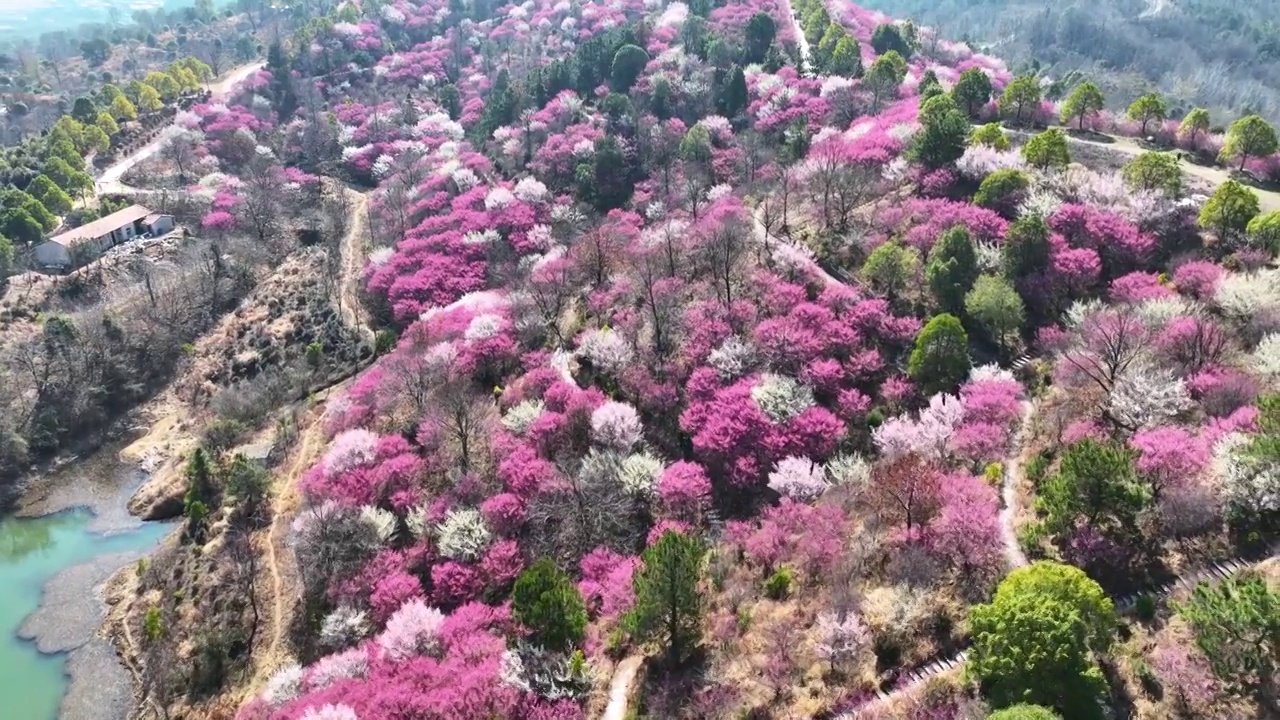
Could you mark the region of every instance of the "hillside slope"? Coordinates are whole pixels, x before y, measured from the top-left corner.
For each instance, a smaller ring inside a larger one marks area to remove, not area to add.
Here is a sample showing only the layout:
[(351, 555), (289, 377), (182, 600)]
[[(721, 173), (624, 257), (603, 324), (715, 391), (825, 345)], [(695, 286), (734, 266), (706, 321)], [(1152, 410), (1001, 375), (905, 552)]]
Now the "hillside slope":
[(1280, 45), (1280, 16), (1273, 0), (1240, 0), (1228, 3), (1215, 0), (1114, 0), (1110, 2), (1055, 2), (1048, 0), (867, 0), (865, 6), (937, 28), (946, 37), (967, 37), (1007, 59), (1013, 67), (1024, 67), (1036, 59), (1056, 76), (1075, 70), (1102, 82), (1112, 96), (1134, 97), (1148, 89), (1156, 89), (1169, 96), (1176, 110), (1201, 105), (1213, 110), (1216, 120), (1224, 121), (1244, 112), (1259, 112), (1273, 121), (1280, 119)]

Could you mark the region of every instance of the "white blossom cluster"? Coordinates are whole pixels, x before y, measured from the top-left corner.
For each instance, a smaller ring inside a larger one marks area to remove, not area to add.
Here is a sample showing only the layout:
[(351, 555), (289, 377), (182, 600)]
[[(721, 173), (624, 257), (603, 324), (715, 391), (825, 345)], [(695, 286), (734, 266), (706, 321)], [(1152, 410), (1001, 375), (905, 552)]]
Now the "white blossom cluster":
[(595, 368), (610, 375), (617, 376), (631, 364), (634, 354), (630, 345), (620, 334), (608, 329), (595, 329), (584, 332), (579, 341), (579, 354), (589, 359)]
[(627, 456), (623, 461), (619, 473), (619, 481), (625, 491), (630, 495), (643, 498), (651, 497), (654, 493), (659, 479), (664, 469), (664, 465), (660, 459), (646, 451)]
[(983, 382), (992, 381), (1015, 382), (1016, 380), (1012, 372), (992, 363), (972, 367), (969, 376), (969, 382)]
[(643, 428), (638, 414), (634, 407), (627, 403), (611, 401), (605, 403), (593, 411), (591, 422), (591, 436), (593, 441), (605, 447), (623, 451), (629, 450), (641, 441)]
[(769, 475), (768, 487), (783, 496), (802, 502), (808, 502), (817, 499), (830, 485), (822, 466), (805, 457), (790, 456), (779, 461)]
[(517, 435), (524, 435), (532, 425), (544, 412), (544, 403), (540, 400), (535, 399), (520, 402), (510, 408), (503, 416), (501, 422), (508, 430)]
[(1215, 293), (1214, 301), (1224, 314), (1235, 319), (1246, 320), (1258, 314), (1280, 311), (1280, 270), (1268, 269), (1247, 273), (1231, 273), (1222, 278)]
[(1270, 333), (1263, 338), (1253, 353), (1253, 368), (1260, 374), (1274, 379), (1280, 377), (1280, 333)]
[(730, 185), (721, 183), (713, 186), (706, 192), (707, 202), (714, 202), (725, 197), (732, 195), (732, 188)]
[(730, 380), (741, 377), (751, 370), (756, 365), (756, 355), (753, 347), (738, 336), (731, 336), (723, 341), (720, 346), (710, 352), (707, 362), (723, 380)]
[(450, 178), (460, 192), (464, 192), (473, 188), (480, 184), (480, 179), (472, 169), (464, 167), (458, 167), (450, 173)]
[(437, 529), (439, 552), (447, 558), (462, 561), (474, 561), (480, 558), (488, 547), (492, 539), (492, 535), (480, 513), (476, 509), (465, 508), (451, 511)]
[(421, 539), (427, 536), (430, 530), (428, 522), (428, 509), (424, 506), (416, 506), (407, 511), (405, 518), (406, 525), (412, 535), (417, 539)]
[(901, 156), (893, 159), (883, 167), (881, 174), (885, 181), (895, 185), (903, 182), (909, 177), (910, 165), (905, 156)]
[(501, 236), (497, 230), (492, 228), (490, 228), (480, 231), (472, 231), (463, 235), (462, 242), (469, 245), (490, 245), (500, 240)]
[(974, 181), (979, 182), (997, 171), (1009, 169), (1024, 171), (1027, 165), (1019, 153), (1012, 151), (1002, 151), (988, 145), (977, 144), (970, 146), (956, 162), (956, 168), (962, 177)]
[(1203, 315), (1203, 307), (1193, 301), (1180, 296), (1167, 296), (1147, 299), (1138, 304), (1135, 308), (1136, 313), (1147, 327), (1153, 330), (1158, 330), (1164, 327), (1173, 319), (1179, 317), (1193, 317)]
[(836, 75), (832, 75), (824, 78), (820, 91), (820, 96), (826, 98), (826, 97), (846, 91), (853, 87), (853, 83), (852, 79)]
[(656, 27), (683, 27), (688, 16), (688, 8), (686, 4), (681, 2), (671, 2), (666, 8), (660, 16), (656, 23)]
[(492, 313), (482, 313), (473, 317), (464, 333), (464, 339), (469, 342), (474, 342), (489, 339), (498, 335), (502, 328), (503, 318), (499, 315)]
[(996, 274), (1001, 270), (1003, 262), (1003, 254), (1000, 246), (993, 242), (985, 241), (979, 241), (974, 244), (977, 265), (980, 271), (985, 274)]
[(816, 618), (815, 627), (817, 631), (816, 654), (821, 658), (835, 665), (841, 665), (854, 661), (869, 648), (872, 636), (870, 631), (858, 616), (852, 613), (846, 613), (842, 619), (838, 614), (823, 611)]
[(548, 199), (550, 194), (545, 184), (533, 177), (525, 177), (518, 181), (514, 188), (514, 193), (517, 198), (524, 202), (532, 204), (536, 204), (544, 202)]
[(585, 218), (581, 211), (572, 205), (568, 204), (558, 204), (552, 207), (551, 217), (553, 222), (567, 224), (577, 224), (583, 222)]
[(824, 469), (831, 484), (839, 486), (845, 486), (856, 489), (864, 487), (870, 478), (872, 467), (871, 463), (859, 453), (839, 454), (827, 462)]
[(378, 639), (384, 657), (396, 662), (400, 662), (417, 655), (434, 653), (439, 643), (439, 636), (445, 617), (438, 609), (426, 605), (421, 599), (408, 601), (395, 612), (388, 621), (384, 630)]
[(1117, 421), (1131, 428), (1144, 428), (1162, 424), (1194, 406), (1183, 380), (1174, 377), (1171, 372), (1144, 362), (1138, 362), (1131, 365), (1116, 381), (1108, 400), (1108, 410)]
[(811, 389), (793, 378), (770, 373), (763, 376), (759, 384), (752, 388), (751, 395), (759, 408), (772, 420), (777, 423), (785, 423), (815, 405), (815, 400)]
[(331, 648), (349, 647), (369, 634), (371, 627), (365, 612), (346, 605), (341, 605), (325, 616), (320, 626), (319, 638), (322, 645)]
[(780, 242), (773, 245), (772, 257), (780, 272), (799, 275), (810, 274), (818, 274), (818, 268), (815, 254), (807, 245), (797, 242)]
[(496, 210), (503, 209), (515, 202), (516, 198), (512, 191), (502, 187), (493, 187), (486, 195), (484, 202), (486, 210)]
[(1272, 513), (1280, 511), (1280, 466), (1247, 451), (1253, 439), (1241, 433), (1231, 433), (1220, 440), (1214, 448), (1213, 468), (1218, 477), (1228, 513), (1234, 517), (1246, 517), (1261, 513)]
[(387, 543), (394, 537), (397, 525), (397, 519), (395, 515), (387, 510), (373, 506), (366, 505), (360, 508), (360, 518), (373, 529), (380, 542)]
[(1104, 310), (1106, 306), (1102, 301), (1095, 298), (1084, 300), (1078, 300), (1072, 303), (1064, 314), (1063, 320), (1067, 328), (1074, 329), (1082, 328), (1087, 320), (1095, 314)]
[(354, 709), (345, 704), (327, 704), (308, 708), (301, 717), (300, 720), (360, 720)]
[(383, 154), (376, 159), (371, 167), (371, 171), (374, 178), (383, 179), (391, 175), (395, 168), (394, 160), (390, 155)]
[(369, 661), (367, 653), (361, 648), (354, 648), (347, 651), (326, 656), (317, 661), (311, 668), (307, 682), (308, 687), (312, 690), (318, 690), (323, 689), (341, 680), (367, 678), (369, 670)]
[(1062, 204), (1062, 200), (1050, 190), (1046, 189), (1043, 185), (1037, 184), (1032, 187), (1019, 208), (1019, 215), (1024, 218), (1031, 217), (1048, 218), (1058, 211)]
[(296, 664), (290, 664), (276, 671), (269, 679), (263, 694), (263, 698), (271, 707), (278, 708), (300, 697), (302, 693), (303, 668)]
[(526, 239), (528, 243), (544, 251), (550, 249), (554, 241), (552, 230), (547, 224), (535, 224), (526, 232)]

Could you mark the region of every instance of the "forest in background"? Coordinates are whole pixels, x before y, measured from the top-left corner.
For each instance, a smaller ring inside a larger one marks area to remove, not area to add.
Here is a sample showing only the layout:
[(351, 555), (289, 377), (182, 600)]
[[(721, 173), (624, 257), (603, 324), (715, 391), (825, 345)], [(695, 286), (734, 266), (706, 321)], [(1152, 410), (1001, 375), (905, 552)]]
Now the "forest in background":
[(1280, 87), (1273, 81), (1280, 73), (1280, 26), (1273, 0), (1114, 0), (1110, 2), (1050, 2), (1046, 0), (868, 0), (867, 7), (937, 28), (944, 36), (967, 38), (984, 49), (1004, 57), (1016, 69), (1038, 66), (1058, 78), (1076, 72), (1093, 79), (1114, 97), (1132, 97), (1153, 89), (1168, 96), (1176, 112), (1198, 106), (1209, 107), (1216, 122), (1228, 121), (1241, 114), (1256, 112), (1274, 121), (1280, 118)]

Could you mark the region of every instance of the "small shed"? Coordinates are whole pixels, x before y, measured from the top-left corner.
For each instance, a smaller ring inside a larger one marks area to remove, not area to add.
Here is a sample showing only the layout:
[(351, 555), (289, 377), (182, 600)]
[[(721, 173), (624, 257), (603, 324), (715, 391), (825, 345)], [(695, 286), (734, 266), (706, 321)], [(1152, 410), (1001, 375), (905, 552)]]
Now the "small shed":
[(147, 232), (153, 237), (158, 237), (174, 230), (175, 226), (175, 221), (173, 215), (154, 213), (144, 218), (142, 222)]

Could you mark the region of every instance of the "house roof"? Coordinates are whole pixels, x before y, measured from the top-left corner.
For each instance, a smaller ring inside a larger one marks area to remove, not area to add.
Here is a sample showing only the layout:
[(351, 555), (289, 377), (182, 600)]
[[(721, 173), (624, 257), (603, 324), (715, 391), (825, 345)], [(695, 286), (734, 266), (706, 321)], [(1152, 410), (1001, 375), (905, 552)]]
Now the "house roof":
[(118, 229), (142, 219), (151, 214), (151, 210), (136, 204), (79, 227), (50, 238), (50, 242), (56, 243), (64, 246), (71, 246), (106, 235)]
[(143, 224), (149, 226), (154, 224), (160, 219), (168, 216), (167, 214), (161, 213), (152, 213), (143, 218)]

